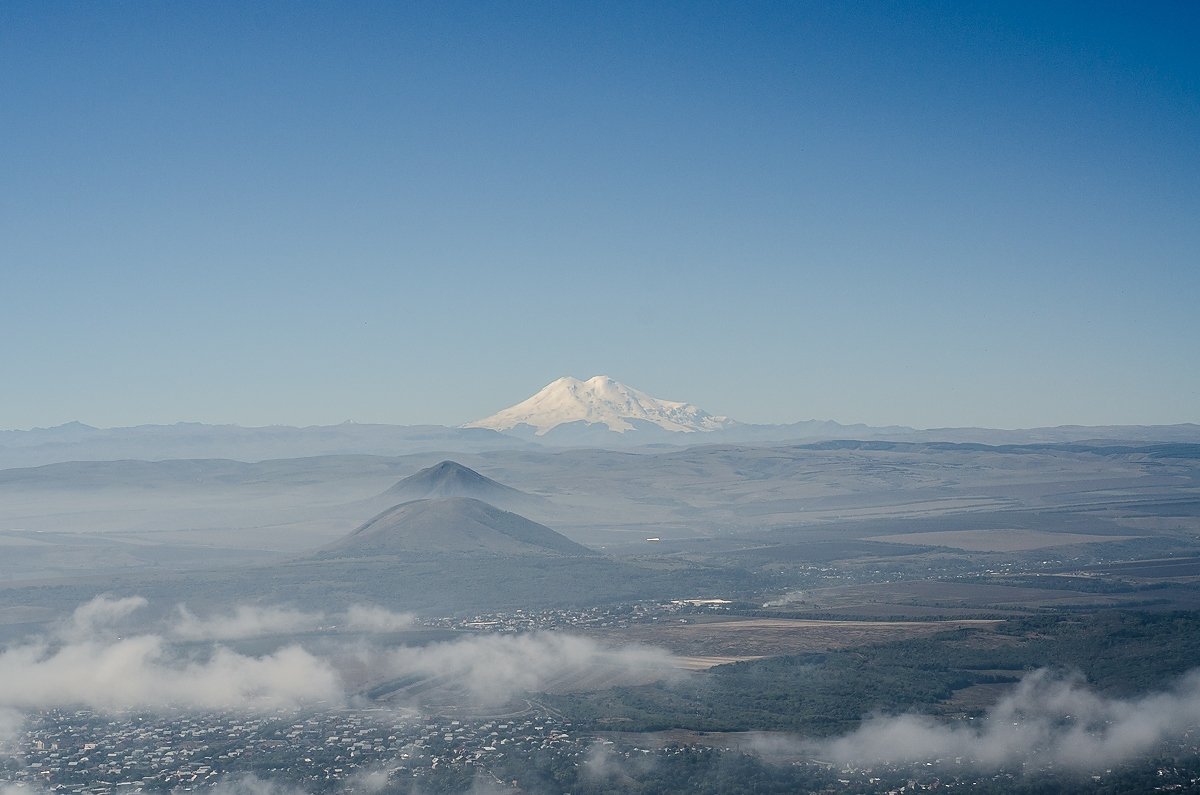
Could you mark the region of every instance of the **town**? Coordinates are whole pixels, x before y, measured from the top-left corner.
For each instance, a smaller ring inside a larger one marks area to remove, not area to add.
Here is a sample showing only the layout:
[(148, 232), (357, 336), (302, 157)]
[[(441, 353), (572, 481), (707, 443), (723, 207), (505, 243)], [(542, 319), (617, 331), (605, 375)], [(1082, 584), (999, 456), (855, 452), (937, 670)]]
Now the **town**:
[(51, 710), (33, 718), (24, 736), (3, 762), (4, 779), (15, 784), (37, 785), (55, 792), (108, 795), (112, 793), (205, 788), (235, 774), (252, 774), (297, 785), (307, 790), (354, 789), (356, 780), (383, 770), (389, 777), (421, 778), (443, 766), (473, 766), (482, 770), (508, 754), (550, 749), (569, 755), (584, 753), (585, 747), (569, 730), (550, 715), (507, 720), (433, 720), (393, 710), (367, 709), (301, 713), (285, 711), (268, 715), (247, 715), (203, 713), (160, 715), (140, 713), (102, 715), (86, 710)]

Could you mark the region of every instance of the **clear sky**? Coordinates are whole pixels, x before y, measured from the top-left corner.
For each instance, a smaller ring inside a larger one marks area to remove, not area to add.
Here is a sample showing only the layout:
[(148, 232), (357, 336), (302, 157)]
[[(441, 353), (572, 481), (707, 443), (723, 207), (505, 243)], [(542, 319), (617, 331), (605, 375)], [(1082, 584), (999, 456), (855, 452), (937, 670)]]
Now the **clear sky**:
[(457, 424), (498, 411), (561, 375), (608, 375), (655, 395), (757, 423), (817, 418), (878, 424), (1015, 426), (1200, 421), (1200, 3), (1082, 2), (474, 3), (8, 2), (0, 11), (0, 428), (27, 428), (77, 420), (103, 426), (181, 421), (318, 424), (344, 421)]

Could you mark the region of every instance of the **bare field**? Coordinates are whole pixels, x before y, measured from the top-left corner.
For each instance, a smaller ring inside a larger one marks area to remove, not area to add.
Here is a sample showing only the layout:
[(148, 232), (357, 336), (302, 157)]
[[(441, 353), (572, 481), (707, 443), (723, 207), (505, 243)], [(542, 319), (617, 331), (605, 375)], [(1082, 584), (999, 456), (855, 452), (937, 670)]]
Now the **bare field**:
[(969, 626), (988, 628), (1000, 622), (993, 620), (886, 621), (776, 619), (751, 618), (698, 623), (644, 624), (593, 633), (605, 640), (620, 643), (640, 643), (661, 646), (691, 661), (698, 668), (746, 659), (797, 653), (826, 651), (889, 641)]
[(939, 531), (877, 536), (870, 537), (864, 540), (919, 546), (940, 546), (975, 552), (1012, 552), (1081, 544), (1135, 540), (1141, 536), (1125, 536), (1070, 533), (1057, 533), (1015, 528), (1011, 529), (990, 529), (955, 531)]
[(1029, 615), (1029, 610), (1011, 608), (945, 607), (918, 605), (895, 602), (885, 602), (876, 604), (865, 604), (837, 607), (829, 607), (810, 611), (826, 618), (853, 620), (883, 619), (901, 621), (946, 620), (958, 618), (963, 619), (974, 619), (980, 617), (981, 612), (985, 612), (989, 618), (1001, 616), (1015, 618), (1023, 617)]
[(793, 612), (803, 611), (818, 613), (840, 612), (855, 615), (884, 615), (893, 616), (928, 615), (930, 610), (946, 615), (965, 612), (1000, 614), (1074, 605), (1118, 605), (1137, 598), (1137, 594), (1103, 594), (976, 582), (923, 581), (916, 580), (890, 583), (837, 586), (807, 591), (803, 602), (790, 606)]

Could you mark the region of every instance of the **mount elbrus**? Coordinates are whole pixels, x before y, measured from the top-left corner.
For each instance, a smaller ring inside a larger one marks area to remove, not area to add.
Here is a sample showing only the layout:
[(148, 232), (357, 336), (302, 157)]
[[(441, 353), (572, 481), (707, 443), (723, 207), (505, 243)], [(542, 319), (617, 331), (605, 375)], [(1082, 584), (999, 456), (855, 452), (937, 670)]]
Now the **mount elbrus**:
[(598, 426), (620, 433), (648, 426), (678, 433), (689, 433), (719, 430), (735, 424), (729, 418), (712, 415), (692, 404), (658, 399), (606, 376), (596, 376), (584, 381), (570, 377), (556, 379), (531, 397), (486, 418), (467, 424), (464, 428), (486, 428), (499, 431), (523, 431), (541, 437), (561, 426), (578, 423), (588, 426)]

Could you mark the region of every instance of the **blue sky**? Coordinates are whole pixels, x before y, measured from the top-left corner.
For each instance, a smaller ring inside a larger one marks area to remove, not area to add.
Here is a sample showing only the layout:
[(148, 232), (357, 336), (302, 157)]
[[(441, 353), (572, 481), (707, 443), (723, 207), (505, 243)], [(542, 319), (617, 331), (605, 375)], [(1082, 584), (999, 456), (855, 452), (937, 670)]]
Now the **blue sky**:
[(24, 428), (77, 420), (104, 426), (187, 420), (244, 424), (366, 422), (458, 424), (496, 411), (560, 376), (607, 374), (653, 394), (758, 423), (820, 418), (879, 424), (1016, 426), (1200, 421), (1200, 11), (1194, 3), (218, 3), (7, 3), (0, 17), (0, 428)]

